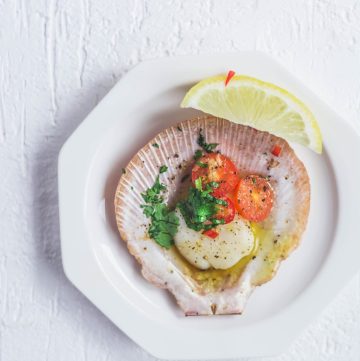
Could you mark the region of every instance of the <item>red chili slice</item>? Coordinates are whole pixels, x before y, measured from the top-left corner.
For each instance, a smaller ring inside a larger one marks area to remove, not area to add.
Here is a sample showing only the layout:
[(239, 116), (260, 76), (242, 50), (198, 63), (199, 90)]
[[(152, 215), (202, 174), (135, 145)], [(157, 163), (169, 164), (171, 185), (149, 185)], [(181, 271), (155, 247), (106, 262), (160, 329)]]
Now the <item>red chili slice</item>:
[(278, 145), (274, 145), (274, 146), (271, 152), (274, 156), (278, 157), (280, 155), (282, 148)]
[(215, 239), (219, 234), (219, 233), (212, 229), (208, 230), (207, 230), (203, 232), (203, 234), (213, 239)]
[(227, 77), (225, 81), (225, 87), (226, 87), (232, 78), (235, 74), (235, 72), (231, 70), (230, 70), (227, 75)]

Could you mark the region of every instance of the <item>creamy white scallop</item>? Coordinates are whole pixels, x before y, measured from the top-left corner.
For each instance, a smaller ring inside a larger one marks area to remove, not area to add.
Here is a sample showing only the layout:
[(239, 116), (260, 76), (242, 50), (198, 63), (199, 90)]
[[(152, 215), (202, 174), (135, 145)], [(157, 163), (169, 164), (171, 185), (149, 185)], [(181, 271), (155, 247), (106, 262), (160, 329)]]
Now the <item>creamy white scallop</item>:
[(217, 226), (216, 231), (220, 234), (214, 239), (213, 239), (187, 227), (186, 222), (177, 208), (176, 212), (180, 222), (178, 230), (174, 238), (176, 247), (188, 262), (200, 269), (205, 270), (212, 267), (216, 269), (227, 269), (233, 266), (242, 258), (250, 254), (254, 245), (254, 236), (251, 230), (249, 222), (236, 215), (233, 221), (228, 224)]

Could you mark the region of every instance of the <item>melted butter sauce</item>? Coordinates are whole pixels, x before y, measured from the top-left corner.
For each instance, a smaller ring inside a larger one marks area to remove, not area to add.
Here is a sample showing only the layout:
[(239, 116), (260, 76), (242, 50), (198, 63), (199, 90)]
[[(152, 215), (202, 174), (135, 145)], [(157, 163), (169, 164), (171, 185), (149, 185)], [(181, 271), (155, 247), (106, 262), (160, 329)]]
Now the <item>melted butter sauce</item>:
[(271, 279), (277, 271), (280, 261), (286, 258), (296, 246), (299, 238), (284, 234), (280, 238), (280, 235), (275, 235), (273, 231), (264, 228), (262, 224), (251, 223), (251, 228), (254, 235), (254, 244), (250, 254), (244, 257), (236, 264), (230, 268), (225, 270), (211, 268), (207, 270), (202, 270), (198, 269), (187, 261), (175, 247), (170, 250), (173, 254), (175, 260), (178, 266), (186, 276), (194, 282), (194, 287), (198, 287), (198, 291), (204, 293), (221, 291), (232, 287), (238, 281), (249, 262), (256, 258), (259, 263), (252, 277), (252, 283), (256, 285), (260, 285)]
[(190, 264), (181, 254), (176, 247), (173, 247), (172, 251), (179, 265), (184, 273), (195, 282), (195, 284), (204, 292), (211, 292), (220, 291), (233, 286), (239, 279), (248, 263), (256, 257), (263, 244), (263, 241), (269, 238), (269, 233), (271, 232), (265, 230), (256, 224), (251, 224), (252, 231), (254, 235), (254, 244), (250, 253), (241, 259), (232, 267), (225, 270), (212, 268), (207, 270), (201, 270)]
[[(231, 287), (238, 281), (249, 262), (258, 257), (263, 257), (258, 260), (260, 264), (252, 278), (253, 283), (259, 285), (267, 281), (273, 277), (277, 269), (280, 260), (285, 259), (295, 246), (298, 239), (284, 234), (280, 237), (279, 235), (275, 235), (273, 231), (265, 228), (262, 223), (251, 222), (251, 229), (254, 235), (254, 243), (253, 248), (250, 253), (229, 269), (224, 270), (211, 268), (207, 270), (200, 270), (188, 262), (182, 255), (175, 246), (168, 251), (173, 254), (173, 258), (179, 267), (186, 276), (194, 282), (195, 286), (199, 287), (199, 291), (204, 293), (220, 291)], [(191, 184), (191, 176), (187, 180), (178, 186), (177, 192), (170, 197), (170, 204), (174, 205), (180, 200), (186, 197), (188, 189)], [(183, 174), (191, 174), (192, 161), (184, 164), (183, 170)]]

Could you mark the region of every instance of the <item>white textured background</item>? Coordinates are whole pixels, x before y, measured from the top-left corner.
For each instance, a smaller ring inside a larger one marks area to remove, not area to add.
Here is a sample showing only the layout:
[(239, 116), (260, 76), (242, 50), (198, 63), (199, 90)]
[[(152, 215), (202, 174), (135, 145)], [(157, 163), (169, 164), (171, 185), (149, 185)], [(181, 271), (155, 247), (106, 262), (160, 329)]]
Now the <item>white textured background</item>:
[[(62, 270), (59, 238), (57, 196), (57, 154), (65, 140), (88, 113), (124, 73), (141, 60), (171, 55), (243, 50), (261, 50), (267, 52), (302, 79), (340, 114), (360, 130), (360, 2), (355, 0), (281, 1), (269, 0), (215, 1), (50, 0), (0, 0), (0, 317), (0, 360), (54, 360), (79, 361), (132, 360), (149, 361), (154, 359), (133, 343), (80, 294), (66, 279)], [(266, 360), (331, 360), (347, 361), (360, 360), (360, 278), (358, 274), (338, 297), (302, 335), (284, 355)], [(354, 230), (354, 236), (358, 237), (358, 230)]]

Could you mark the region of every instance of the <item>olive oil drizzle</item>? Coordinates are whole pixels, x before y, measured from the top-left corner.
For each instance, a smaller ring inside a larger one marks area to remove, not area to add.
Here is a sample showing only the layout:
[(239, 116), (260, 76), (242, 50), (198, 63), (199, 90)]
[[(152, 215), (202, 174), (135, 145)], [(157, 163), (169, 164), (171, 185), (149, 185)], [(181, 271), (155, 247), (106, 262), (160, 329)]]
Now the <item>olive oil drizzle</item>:
[(261, 239), (259, 236), (263, 230), (257, 225), (251, 224), (252, 231), (254, 234), (254, 244), (250, 253), (238, 261), (235, 265), (230, 268), (225, 270), (212, 268), (207, 270), (200, 270), (188, 262), (174, 246), (171, 251), (173, 252), (179, 267), (181, 268), (185, 275), (192, 279), (199, 288), (204, 292), (215, 292), (222, 291), (233, 286), (240, 278), (245, 268), (251, 260), (255, 259), (261, 243)]

